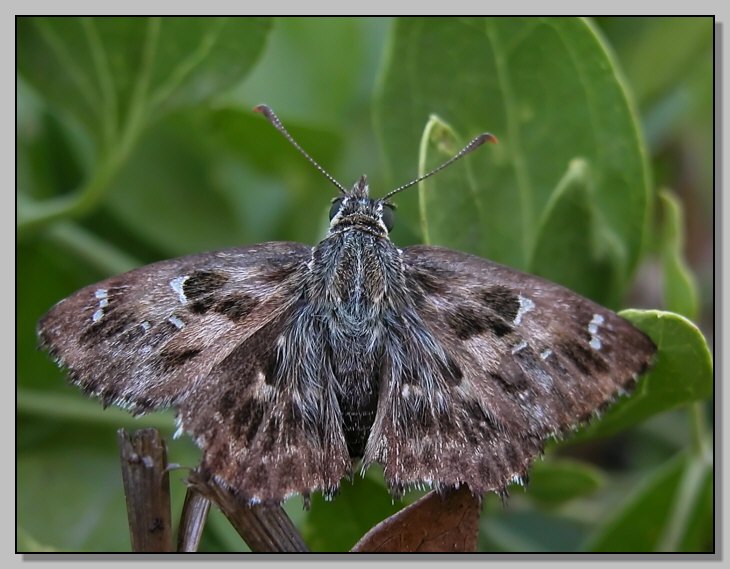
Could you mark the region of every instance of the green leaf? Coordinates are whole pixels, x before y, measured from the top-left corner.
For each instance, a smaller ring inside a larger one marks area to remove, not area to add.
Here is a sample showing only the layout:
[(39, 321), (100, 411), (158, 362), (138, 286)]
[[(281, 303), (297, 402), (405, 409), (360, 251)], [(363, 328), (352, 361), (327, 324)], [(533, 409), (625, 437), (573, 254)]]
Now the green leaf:
[[(683, 453), (663, 465), (658, 469), (620, 505), (606, 523), (600, 526), (584, 547), (587, 551), (603, 552), (702, 551), (707, 549), (698, 546), (696, 528), (692, 527), (692, 522), (698, 521), (696, 513), (709, 513), (703, 507), (706, 501), (707, 486), (712, 484), (712, 472), (711, 457), (699, 457)], [(707, 515), (701, 521), (704, 527), (707, 523)]]
[(34, 91), (22, 78), (18, 76), (17, 87), (17, 142), (18, 146), (17, 181), (17, 192), (19, 196), (38, 199), (52, 197), (62, 191), (76, 186), (83, 181), (83, 169), (76, 153), (77, 149), (67, 127), (68, 123), (61, 120), (58, 115), (51, 112), (42, 96)]
[(376, 17), (331, 17), (323, 18), (301, 17), (286, 17), (277, 19), (260, 62), (235, 92), (252, 104), (267, 103), (278, 112), (303, 120), (338, 128), (354, 118), (354, 106), (369, 104), (371, 93), (371, 78), (376, 74), (390, 18)]
[(172, 110), (207, 100), (240, 81), (255, 63), (264, 44), (270, 25), (269, 18), (81, 18), (25, 17), (18, 20), (18, 69), (22, 76), (66, 117), (73, 116), (94, 141), (89, 147), (96, 151), (84, 181), (76, 192), (40, 202), (24, 201), (18, 211), (18, 231), (23, 236), (55, 220), (85, 214), (96, 206), (135, 147), (143, 131), (153, 122)]
[(659, 195), (662, 219), (660, 248), (663, 268), (664, 286), (664, 304), (667, 310), (675, 312), (693, 320), (697, 318), (699, 305), (696, 282), (692, 273), (684, 259), (684, 238), (682, 209), (676, 197), (666, 191), (662, 191)]
[[(434, 177), (428, 178), (418, 185), (419, 198), (420, 226), (424, 244), (449, 242), (465, 243), (481, 242), (486, 236), (480, 218), (478, 209), (474, 207), (474, 194), (468, 191), (452, 192), (449, 200), (444, 200), (443, 191), (444, 187), (458, 187), (473, 188), (466, 169), (452, 167), (441, 172)], [(419, 147), (418, 176), (420, 177), (458, 153), (459, 143), (457, 134), (452, 127), (437, 115), (431, 115), (424, 129)], [(460, 223), (452, 223), (457, 218)]]
[(604, 477), (600, 471), (586, 463), (565, 459), (552, 458), (548, 460), (539, 461), (534, 464), (530, 472), (530, 480), (526, 495), (542, 504), (552, 506), (557, 505), (578, 497), (589, 495), (598, 490), (604, 482)]
[(557, 515), (549, 511), (534, 509), (505, 507), (502, 503), (487, 502), (480, 523), (480, 551), (515, 552), (558, 552), (573, 551), (585, 538), (585, 525), (569, 517)]
[(685, 476), (686, 484), (683, 495), (687, 496), (685, 508), (685, 518), (677, 516), (675, 526), (680, 530), (668, 535), (674, 539), (668, 541), (671, 546), (678, 543), (677, 549), (683, 551), (712, 551), (716, 545), (714, 541), (715, 509), (715, 501), (714, 474), (711, 468), (707, 468), (699, 474), (694, 468), (689, 476)]
[(641, 422), (649, 417), (693, 402), (709, 399), (713, 391), (713, 367), (711, 354), (706, 341), (699, 329), (690, 321), (680, 315), (659, 311), (624, 310), (620, 313), (650, 337), (658, 347), (655, 366), (640, 379), (635, 392), (609, 409), (600, 421), (593, 423), (577, 437), (606, 436)]
[[(306, 160), (301, 159), (276, 129), (258, 115), (247, 109), (225, 107), (172, 118), (160, 124), (146, 135), (111, 189), (106, 202), (112, 215), (132, 233), (154, 246), (167, 257), (267, 240), (301, 239), (304, 233), (311, 241), (320, 235), (319, 216), (325, 214), (329, 196), (322, 188), (322, 179)], [(335, 161), (340, 145), (339, 137), (315, 127), (304, 127), (294, 123), (286, 126), (300, 142), (325, 162)], [(323, 195), (321, 200), (311, 199), (315, 183)]]
[[(540, 218), (574, 159), (581, 157), (591, 173), (593, 207), (613, 239), (610, 247), (618, 252), (609, 257), (618, 285), (609, 298), (620, 298), (639, 259), (647, 227), (649, 208), (648, 170), (634, 112), (611, 57), (590, 23), (580, 18), (405, 18), (396, 20), (388, 60), (377, 95), (375, 118), (390, 176), (396, 184), (413, 178), (416, 148), (430, 116), (436, 115), (455, 132), (461, 146), (477, 132), (488, 130), (497, 136), (501, 143), (479, 150), (429, 181), (427, 209), (428, 229), (432, 242), (484, 256), (524, 270), (536, 245), (557, 251), (544, 239), (560, 239), (560, 234), (540, 232)], [(416, 220), (415, 193), (405, 192), (397, 196), (401, 214)], [(570, 250), (561, 254), (572, 262), (587, 265), (581, 273), (588, 274), (596, 260), (579, 258)], [(573, 218), (572, 236), (587, 222)], [(429, 157), (429, 166), (438, 161)]]
[(621, 245), (602, 219), (596, 207), (594, 180), (587, 162), (577, 157), (569, 165), (564, 177), (560, 180), (541, 215), (536, 240), (530, 256), (528, 271), (548, 279), (559, 282), (565, 286), (604, 305), (617, 306), (621, 299), (618, 295), (622, 285), (623, 277), (619, 272), (621, 265)]
[(207, 99), (232, 86), (243, 78), (259, 57), (271, 24), (270, 18), (187, 18), (183, 17), (147, 18), (84, 18), (24, 17), (18, 19), (18, 67), (21, 74), (47, 98), (85, 124), (91, 133), (108, 142), (114, 141), (130, 121), (139, 121), (142, 126), (167, 111)]
[(349, 551), (362, 536), (376, 524), (400, 509), (402, 505), (394, 504), (390, 496), (383, 486), (367, 477), (357, 477), (354, 483), (342, 482), (339, 493), (334, 501), (327, 502), (318, 494), (312, 497), (311, 510), (302, 527), (303, 537), (312, 551)]

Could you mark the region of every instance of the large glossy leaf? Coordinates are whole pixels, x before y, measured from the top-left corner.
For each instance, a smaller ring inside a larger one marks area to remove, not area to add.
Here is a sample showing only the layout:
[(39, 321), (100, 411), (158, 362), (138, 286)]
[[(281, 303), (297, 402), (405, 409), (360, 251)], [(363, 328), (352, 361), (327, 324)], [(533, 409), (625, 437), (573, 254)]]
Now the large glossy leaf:
[(622, 289), (621, 258), (621, 244), (616, 242), (612, 233), (603, 220), (594, 196), (595, 188), (593, 176), (587, 163), (580, 158), (570, 163), (565, 175), (558, 184), (541, 214), (536, 240), (528, 265), (529, 271), (560, 283), (591, 298), (598, 299), (606, 305), (617, 306), (621, 301), (619, 294)]
[[(242, 84), (233, 92), (252, 104), (267, 103), (280, 113), (332, 127), (339, 127), (355, 118), (358, 104), (368, 108), (371, 91), (371, 81), (377, 70), (388, 27), (388, 18), (349, 17), (305, 18), (277, 18), (260, 62)], [(363, 149), (361, 145), (356, 151), (359, 156)]]
[[(574, 160), (581, 159), (591, 171), (595, 211), (600, 212), (603, 233), (609, 232), (615, 252), (610, 258), (618, 285), (613, 293), (598, 294), (598, 301), (619, 299), (639, 258), (648, 221), (648, 173), (634, 113), (610, 54), (589, 22), (578, 18), (404, 18), (396, 21), (388, 62), (377, 94), (376, 121), (391, 179), (397, 184), (414, 176), (419, 140), (430, 116), (434, 114), (452, 127), (462, 144), (478, 132), (488, 130), (497, 136), (501, 143), (478, 151), (450, 169), (462, 171), (458, 180), (444, 173), (431, 180), (429, 208), (455, 210), (451, 216), (437, 215), (426, 229), (433, 243), (472, 252), (520, 268), (526, 268), (535, 248), (560, 234), (540, 232), (541, 213)], [(396, 199), (412, 220), (416, 220), (415, 194), (406, 192)], [(564, 257), (579, 265), (585, 263), (584, 274), (589, 274), (596, 260), (576, 258), (572, 251), (563, 251)], [(442, 161), (443, 155), (436, 152), (427, 165)], [(454, 231), (454, 227), (476, 225), (472, 231)], [(586, 223), (575, 217), (570, 223)]]

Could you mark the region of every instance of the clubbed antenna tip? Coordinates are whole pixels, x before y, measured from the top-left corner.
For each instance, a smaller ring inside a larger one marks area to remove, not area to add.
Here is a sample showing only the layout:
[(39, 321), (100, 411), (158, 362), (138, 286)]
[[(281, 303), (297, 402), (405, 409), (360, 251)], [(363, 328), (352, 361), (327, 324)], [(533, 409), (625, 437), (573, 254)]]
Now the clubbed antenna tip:
[(482, 133), (476, 137), (475, 142), (476, 142), (475, 147), (488, 142), (493, 144), (497, 144), (499, 142), (496, 136), (490, 133)]
[(270, 122), (278, 121), (278, 119), (271, 108), (267, 105), (261, 104), (254, 107), (253, 111), (264, 115)]

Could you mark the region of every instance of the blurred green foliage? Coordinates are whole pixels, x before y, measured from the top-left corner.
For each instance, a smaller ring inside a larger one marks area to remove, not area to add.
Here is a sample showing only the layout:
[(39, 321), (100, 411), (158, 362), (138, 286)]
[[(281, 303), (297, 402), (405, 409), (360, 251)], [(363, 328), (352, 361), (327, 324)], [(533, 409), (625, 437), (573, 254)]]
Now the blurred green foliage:
[[(298, 141), (345, 185), (367, 172), (376, 197), (439, 162), (477, 133), (488, 129), (501, 140), (398, 198), (398, 222), (392, 237), (400, 245), (426, 241), (476, 253), (554, 279), (613, 308), (636, 306), (659, 310), (624, 312), (661, 347), (657, 366), (636, 392), (571, 440), (551, 443), (526, 490), (515, 488), (504, 507), (493, 495), (485, 501), (479, 547), (489, 551), (710, 551), (714, 549), (713, 436), (711, 430), (712, 358), (704, 336), (711, 337), (714, 310), (711, 278), (713, 22), (711, 18), (302, 18), (18, 18), (17, 233), (18, 550), (25, 551), (125, 551), (129, 546), (114, 429), (156, 425), (169, 440), (171, 461), (193, 467), (200, 455), (189, 440), (170, 441), (174, 426), (170, 412), (136, 419), (84, 399), (36, 346), (35, 322), (52, 304), (88, 283), (151, 261), (221, 247), (271, 240), (315, 242), (322, 234), (333, 189), (251, 107), (264, 101), (274, 107)], [(369, 528), (404, 504), (391, 501), (375, 468), (330, 503), (316, 499), (308, 513), (296, 497), (284, 505), (315, 550), (348, 550)], [(213, 512), (201, 548), (214, 551), (246, 550), (219, 512)], [(171, 475), (176, 512), (182, 504), (184, 470)]]

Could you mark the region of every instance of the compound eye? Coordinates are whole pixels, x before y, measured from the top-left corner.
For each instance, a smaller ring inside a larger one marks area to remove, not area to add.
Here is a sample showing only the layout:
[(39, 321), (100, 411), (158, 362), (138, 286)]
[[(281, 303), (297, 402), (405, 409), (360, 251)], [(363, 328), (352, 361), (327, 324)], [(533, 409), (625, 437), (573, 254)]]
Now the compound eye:
[(329, 218), (330, 222), (334, 218), (341, 208), (343, 199), (341, 198), (335, 198), (332, 203), (329, 213)]
[(389, 234), (393, 228), (394, 224), (394, 207), (389, 204), (383, 204), (382, 216), (382, 220)]

